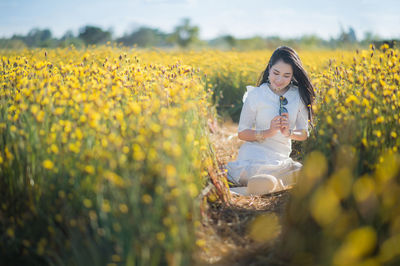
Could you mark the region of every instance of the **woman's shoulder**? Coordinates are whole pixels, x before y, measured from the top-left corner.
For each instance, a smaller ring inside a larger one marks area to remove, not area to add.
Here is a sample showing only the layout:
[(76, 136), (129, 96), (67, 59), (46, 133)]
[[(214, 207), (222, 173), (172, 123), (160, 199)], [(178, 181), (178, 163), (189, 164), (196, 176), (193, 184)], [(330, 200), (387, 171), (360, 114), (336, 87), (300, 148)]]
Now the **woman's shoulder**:
[(244, 93), (243, 98), (243, 102), (247, 99), (245, 98), (254, 99), (258, 98), (263, 89), (264, 84), (259, 85), (261, 86), (252, 86), (250, 85), (246, 86), (247, 91)]
[(285, 96), (288, 98), (289, 103), (294, 104), (300, 103), (299, 108), (303, 105), (304, 105), (303, 100), (302, 100), (298, 86), (294, 85), (293, 84), (290, 88), (288, 92)]
[(299, 93), (299, 89), (298, 86), (293, 84), (294, 85), (291, 85), (289, 89), (295, 92)]
[(298, 86), (295, 85), (291, 85), (287, 94), (291, 94), (293, 98), (294, 97), (300, 97), (300, 94)]

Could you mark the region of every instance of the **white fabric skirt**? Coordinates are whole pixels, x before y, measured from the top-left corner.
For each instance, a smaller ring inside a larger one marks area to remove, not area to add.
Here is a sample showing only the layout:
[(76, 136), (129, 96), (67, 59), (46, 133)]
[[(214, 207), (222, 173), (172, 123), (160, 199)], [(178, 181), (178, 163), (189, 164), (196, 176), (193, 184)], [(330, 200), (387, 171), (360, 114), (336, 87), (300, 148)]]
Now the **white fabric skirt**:
[[(301, 163), (295, 161), (286, 155), (264, 147), (260, 144), (252, 143), (244, 143), (240, 149), (237, 160), (227, 164), (228, 175), (228, 179), (237, 185), (246, 187), (250, 179), (255, 176), (264, 175), (272, 176), (276, 178), (280, 185), (277, 189), (281, 190), (293, 185), (297, 182), (297, 178), (299, 171), (302, 167)], [(270, 192), (277, 192), (275, 191), (266, 191), (265, 195)]]
[(287, 160), (277, 162), (276, 164), (270, 164), (267, 162), (240, 161), (229, 162), (227, 165), (228, 174), (230, 179), (236, 183), (241, 185), (246, 186), (249, 179), (253, 176), (264, 174), (275, 176), (277, 179), (281, 179), (284, 186), (288, 186), (292, 185), (296, 183), (295, 177), (297, 172), (301, 169), (302, 165), (301, 163), (293, 161), (291, 158), (285, 159)]

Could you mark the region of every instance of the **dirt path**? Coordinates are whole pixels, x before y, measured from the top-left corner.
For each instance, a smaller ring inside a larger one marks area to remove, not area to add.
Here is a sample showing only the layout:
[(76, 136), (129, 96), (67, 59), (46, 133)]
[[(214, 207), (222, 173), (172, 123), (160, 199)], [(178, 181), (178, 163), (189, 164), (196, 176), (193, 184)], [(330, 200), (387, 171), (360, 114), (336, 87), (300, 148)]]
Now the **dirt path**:
[[(198, 242), (199, 248), (195, 255), (197, 261), (199, 265), (251, 265), (265, 264), (268, 259), (268, 255), (264, 251), (273, 248), (273, 241), (266, 243), (259, 243), (252, 239), (248, 233), (249, 225), (258, 215), (269, 213), (275, 213), (280, 220), (284, 211), (284, 206), (289, 197), (289, 193), (285, 191), (262, 197), (258, 196), (247, 197), (236, 195), (232, 195), (230, 205), (219, 202), (209, 203), (207, 209), (203, 218), (201, 228), (198, 232)], [(217, 158), (221, 167), (236, 158), (240, 146), (243, 142), (237, 138), (237, 124), (230, 123), (226, 123), (221, 126), (214, 125), (212, 130), (211, 139), (214, 145)], [(261, 263), (259, 256), (255, 262), (254, 256), (261, 248), (266, 257), (261, 259)]]

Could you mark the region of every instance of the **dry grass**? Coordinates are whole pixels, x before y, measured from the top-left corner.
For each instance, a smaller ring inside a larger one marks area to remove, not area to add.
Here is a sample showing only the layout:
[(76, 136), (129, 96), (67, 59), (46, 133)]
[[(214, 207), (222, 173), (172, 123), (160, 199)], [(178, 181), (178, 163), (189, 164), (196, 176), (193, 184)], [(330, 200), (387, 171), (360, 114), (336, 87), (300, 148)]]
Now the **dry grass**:
[[(247, 233), (249, 223), (256, 217), (261, 214), (270, 213), (275, 213), (280, 219), (284, 212), (284, 207), (290, 196), (287, 190), (262, 196), (247, 196), (231, 195), (230, 202), (225, 203), (220, 201), (212, 202), (208, 202), (203, 213), (202, 224), (197, 233), (199, 248), (195, 254), (195, 259), (198, 265), (260, 265), (271, 262), (272, 258), (268, 257), (268, 250), (272, 250), (273, 246), (277, 239), (271, 241), (267, 243), (259, 243), (253, 240)], [(211, 136), (220, 168), (215, 170), (216, 174), (222, 178), (226, 178), (223, 170), (226, 163), (235, 159), (239, 148), (242, 143), (237, 137), (237, 124), (227, 122), (220, 126), (215, 123), (210, 126)], [(255, 254), (259, 254), (262, 249), (263, 255), (261, 258)]]

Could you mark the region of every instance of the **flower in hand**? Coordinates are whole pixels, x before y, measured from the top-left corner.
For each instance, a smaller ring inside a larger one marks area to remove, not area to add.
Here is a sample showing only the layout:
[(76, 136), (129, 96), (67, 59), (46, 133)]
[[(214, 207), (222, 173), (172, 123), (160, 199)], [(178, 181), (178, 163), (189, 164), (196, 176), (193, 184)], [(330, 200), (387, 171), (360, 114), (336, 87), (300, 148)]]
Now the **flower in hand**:
[(282, 134), (283, 135), (287, 137), (290, 135), (289, 124), (289, 114), (287, 113), (282, 113), (280, 121), (280, 130)]
[(273, 134), (274, 136), (280, 129), (281, 131), (281, 116), (276, 116), (271, 120), (270, 125), (270, 130)]

